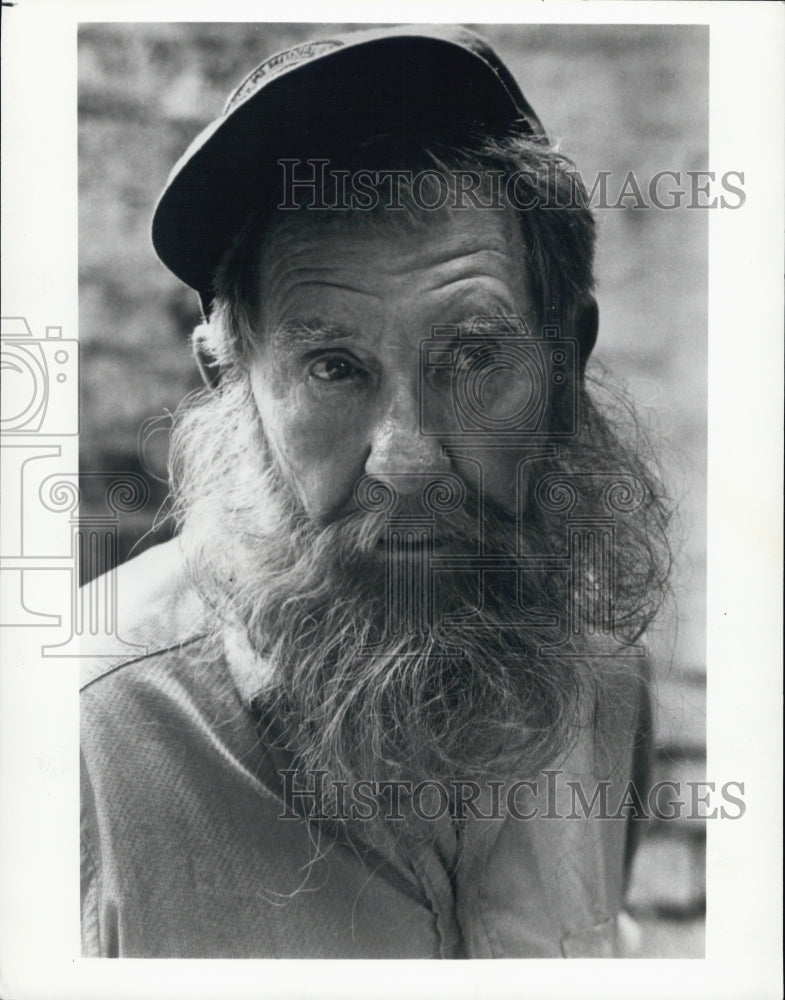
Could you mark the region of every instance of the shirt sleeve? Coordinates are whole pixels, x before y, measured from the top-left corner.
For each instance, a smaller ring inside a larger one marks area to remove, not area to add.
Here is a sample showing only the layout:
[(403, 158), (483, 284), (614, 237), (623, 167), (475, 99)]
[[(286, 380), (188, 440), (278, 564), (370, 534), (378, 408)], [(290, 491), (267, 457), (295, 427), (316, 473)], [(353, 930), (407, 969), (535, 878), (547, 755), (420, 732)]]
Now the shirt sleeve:
[(101, 957), (98, 912), (98, 893), (99, 875), (89, 846), (82, 836), (81, 843), (81, 930), (82, 952), (83, 957)]
[(81, 776), (80, 785), (80, 806), (81, 818), (80, 841), (81, 901), (81, 936), (83, 957), (102, 957), (99, 911), (101, 880), (100, 854), (94, 833), (96, 826), (95, 803), (93, 789), (85, 759), (83, 754), (80, 761)]

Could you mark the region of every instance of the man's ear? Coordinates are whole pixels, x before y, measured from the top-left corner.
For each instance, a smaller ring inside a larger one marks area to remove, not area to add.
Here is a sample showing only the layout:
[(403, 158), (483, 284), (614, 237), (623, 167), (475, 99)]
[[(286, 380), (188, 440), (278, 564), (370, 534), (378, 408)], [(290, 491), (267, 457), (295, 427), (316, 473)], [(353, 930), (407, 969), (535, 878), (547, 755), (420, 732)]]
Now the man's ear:
[(572, 334), (578, 341), (580, 346), (579, 368), (582, 375), (589, 356), (595, 345), (597, 339), (599, 322), (599, 312), (597, 302), (593, 295), (588, 294), (576, 305), (572, 323)]
[(221, 369), (218, 363), (205, 351), (195, 347), (194, 352), (195, 361), (204, 385), (211, 390), (217, 389), (220, 384)]
[(191, 339), (192, 352), (198, 369), (203, 382), (206, 387), (212, 389), (217, 389), (220, 383), (221, 368), (214, 354), (209, 350), (208, 345), (211, 331), (208, 323), (204, 323), (194, 329)]

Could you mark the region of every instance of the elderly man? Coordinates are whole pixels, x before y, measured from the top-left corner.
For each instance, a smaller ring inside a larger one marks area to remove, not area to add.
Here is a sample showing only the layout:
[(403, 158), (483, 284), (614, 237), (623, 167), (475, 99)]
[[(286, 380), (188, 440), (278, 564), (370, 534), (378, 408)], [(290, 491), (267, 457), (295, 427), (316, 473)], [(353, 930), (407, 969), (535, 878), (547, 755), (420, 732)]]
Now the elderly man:
[(152, 957), (515, 957), (614, 955), (646, 743), (646, 669), (640, 637), (659, 606), (666, 580), (666, 510), (660, 488), (604, 410), (601, 383), (590, 393), (585, 367), (598, 330), (592, 287), (593, 222), (580, 181), (554, 149), (512, 76), (485, 42), (462, 28), (376, 29), (297, 46), (257, 67), (177, 164), (156, 210), (152, 237), (163, 263), (201, 295), (205, 318), (192, 342), (209, 387), (178, 414), (172, 453), (174, 540), (134, 560), (119, 573), (122, 636), (141, 647), (137, 658), (90, 660), (83, 686), (83, 932), (85, 954)]

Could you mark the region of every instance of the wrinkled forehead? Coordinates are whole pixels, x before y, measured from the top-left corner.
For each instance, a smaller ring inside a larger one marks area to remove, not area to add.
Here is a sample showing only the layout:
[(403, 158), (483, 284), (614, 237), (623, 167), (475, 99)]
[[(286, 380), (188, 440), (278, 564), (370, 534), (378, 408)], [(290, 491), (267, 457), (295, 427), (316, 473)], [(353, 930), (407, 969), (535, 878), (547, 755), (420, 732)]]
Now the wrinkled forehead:
[(444, 285), (457, 279), (506, 287), (510, 304), (530, 300), (525, 248), (518, 223), (510, 209), (502, 206), (494, 210), (473, 206), (458, 207), (446, 204), (426, 212), (411, 208), (359, 211), (276, 210), (269, 218), (261, 239), (258, 266), (259, 279), (257, 304), (262, 310), (285, 295), (288, 300), (307, 289), (310, 294), (340, 285), (343, 278), (355, 288), (359, 285), (375, 292), (397, 288), (403, 301), (415, 297), (419, 289)]
[(456, 322), (459, 315), (522, 314), (533, 320), (523, 243), (515, 220), (508, 212), (446, 206), (418, 217), (402, 212), (367, 213), (279, 212), (265, 233), (260, 258), (256, 308), (262, 329), (270, 330), (286, 318), (296, 316), (344, 318), (361, 310), (370, 326), (384, 328), (388, 322), (449, 322)]

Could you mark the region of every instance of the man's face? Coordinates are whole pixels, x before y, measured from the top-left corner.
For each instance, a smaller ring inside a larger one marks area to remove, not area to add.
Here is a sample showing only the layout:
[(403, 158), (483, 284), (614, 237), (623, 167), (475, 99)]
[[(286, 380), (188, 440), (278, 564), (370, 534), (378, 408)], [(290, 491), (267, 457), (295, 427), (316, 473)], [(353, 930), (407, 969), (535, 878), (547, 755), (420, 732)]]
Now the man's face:
[[(516, 455), (507, 449), (472, 449), (472, 462), (447, 457), (439, 436), (420, 433), (421, 410), (429, 425), (444, 428), (445, 435), (458, 432), (452, 407), (453, 371), (441, 371), (420, 380), (420, 342), (430, 337), (433, 325), (468, 325), (475, 317), (520, 316), (533, 328), (535, 314), (524, 276), (524, 248), (515, 222), (508, 215), (474, 208), (437, 212), (419, 228), (328, 224), (304, 210), (289, 215), (272, 230), (264, 245), (260, 304), (261, 330), (250, 371), (253, 393), (270, 445), (311, 520), (326, 524), (354, 509), (353, 490), (362, 475), (391, 479), (398, 493), (419, 493), (427, 478), (452, 471), (477, 490), (481, 466), (484, 494), (511, 511), (515, 510)], [(511, 409), (510, 395), (523, 391), (507, 371), (493, 374), (484, 386), (484, 405), (506, 411)], [(493, 322), (482, 328), (493, 338)]]
[[(473, 317), (487, 317), (488, 354), (503, 355), (504, 328), (492, 318), (516, 316), (536, 330), (536, 311), (526, 286), (525, 251), (513, 220), (503, 214), (479, 209), (434, 214), (419, 226), (301, 211), (284, 214), (261, 248), (258, 332), (250, 364), (230, 371), (221, 388), (183, 417), (176, 442), (181, 538), (190, 567), (220, 627), (242, 625), (258, 661), (258, 699), (279, 719), (288, 745), (305, 769), (327, 769), (334, 780), (518, 775), (532, 773), (559, 752), (575, 724), (581, 690), (583, 637), (572, 634), (546, 658), (539, 651), (561, 639), (571, 581), (546, 560), (565, 533), (564, 514), (538, 502), (531, 488), (545, 464), (527, 463), (528, 482), (516, 483), (519, 461), (542, 451), (541, 446), (495, 447), (460, 436), (452, 403), (455, 384), (450, 369), (421, 380), (420, 347), (437, 326), (470, 326)], [(354, 494), (359, 479), (390, 480), (395, 490), (410, 494), (397, 508), (404, 518), (424, 507), (417, 494), (449, 473), (467, 485), (459, 507), (436, 510), (426, 532), (364, 509)], [(483, 405), (497, 415), (516, 414), (531, 392), (514, 369), (491, 365), (482, 389)], [(490, 567), (450, 555), (504, 555)], [(533, 507), (516, 518), (517, 486)], [(430, 428), (445, 427), (444, 437), (420, 433), (421, 414)], [(453, 454), (442, 440), (459, 441)], [(515, 560), (529, 560), (521, 573)]]

